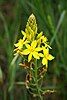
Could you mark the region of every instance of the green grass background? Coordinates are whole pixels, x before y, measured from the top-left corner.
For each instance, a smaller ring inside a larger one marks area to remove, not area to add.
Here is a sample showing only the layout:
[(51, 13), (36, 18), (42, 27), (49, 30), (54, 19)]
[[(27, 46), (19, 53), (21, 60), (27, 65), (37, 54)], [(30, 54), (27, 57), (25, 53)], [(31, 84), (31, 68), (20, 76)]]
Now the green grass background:
[[(45, 35), (46, 36), (48, 37), (51, 47), (53, 48), (51, 53), (55, 56), (55, 59), (51, 62), (49, 64), (48, 73), (47, 71), (46, 79), (44, 82), (46, 88), (53, 88), (57, 90), (57, 92), (52, 94), (47, 94), (43, 97), (47, 100), (51, 99), (52, 100), (67, 100), (67, 0), (0, 0), (0, 100), (31, 100), (32, 98), (32, 97), (25, 88), (25, 87), (21, 85), (19, 86), (15, 85), (14, 82), (15, 81), (24, 81), (25, 71), (18, 67), (18, 63), (20, 62), (21, 58), (18, 59), (16, 63), (14, 60), (10, 66), (10, 64), (14, 56), (13, 55), (14, 44), (21, 36), (20, 31), (25, 29), (25, 26), (28, 18), (32, 13), (36, 16), (38, 27), (38, 32), (43, 31)], [(34, 97), (33, 100), (36, 100)]]

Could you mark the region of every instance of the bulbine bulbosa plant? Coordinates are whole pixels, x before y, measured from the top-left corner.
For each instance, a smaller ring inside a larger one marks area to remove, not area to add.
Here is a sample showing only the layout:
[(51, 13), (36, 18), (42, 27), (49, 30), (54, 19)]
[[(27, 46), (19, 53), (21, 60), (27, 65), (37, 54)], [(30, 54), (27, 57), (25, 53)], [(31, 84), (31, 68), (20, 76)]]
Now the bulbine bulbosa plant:
[(18, 40), (18, 41), (15, 45), (14, 43), (15, 47), (14, 51), (15, 53), (14, 52), (15, 57), (17, 54), (19, 58), (20, 55), (22, 58), (22, 62), (19, 63), (20, 66), (26, 70), (26, 78), (24, 84), (29, 91), (29, 93), (30, 93), (34, 96), (36, 96), (40, 98), (42, 100), (43, 100), (43, 95), (47, 92), (51, 92), (51, 90), (44, 90), (43, 85), (43, 79), (47, 71), (48, 66), (48, 62), (54, 59), (54, 58), (49, 52), (50, 49), (52, 49), (49, 44), (47, 37), (45, 36), (43, 32), (38, 33), (37, 25), (35, 16), (32, 13), (29, 18), (26, 26), (25, 31), (21, 31), (22, 35), (22, 38)]

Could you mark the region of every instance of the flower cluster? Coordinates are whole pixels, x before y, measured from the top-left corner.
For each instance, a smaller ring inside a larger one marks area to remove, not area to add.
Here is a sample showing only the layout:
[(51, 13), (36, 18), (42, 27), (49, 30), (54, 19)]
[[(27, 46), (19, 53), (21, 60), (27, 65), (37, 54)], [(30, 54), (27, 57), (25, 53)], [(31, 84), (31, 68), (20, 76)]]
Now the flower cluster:
[(31, 90), (33, 95), (34, 95), (34, 93), (38, 96), (40, 96), (47, 92), (47, 91), (44, 90), (40, 87), (42, 87), (42, 83), (41, 81), (45, 75), (46, 72), (48, 67), (48, 61), (50, 61), (55, 58), (49, 53), (50, 48), (51, 49), (52, 49), (49, 45), (48, 40), (46, 36), (44, 36), (43, 32), (38, 33), (37, 31), (37, 27), (36, 20), (35, 16), (32, 14), (29, 18), (26, 26), (25, 31), (21, 31), (22, 35), (22, 38), (18, 40), (18, 43), (14, 44), (16, 48), (14, 49), (15, 53), (15, 55), (18, 55), (19, 53), (19, 56), (23, 57), (23, 62), (18, 65), (21, 65), (25, 70), (26, 68), (26, 78), (24, 83), (26, 87), (29, 91), (31, 94)]
[(14, 44), (16, 48), (14, 51), (17, 52), (14, 54), (18, 54), (17, 53), (21, 55), (22, 56), (27, 56), (28, 58), (28, 62), (29, 62), (33, 59), (41, 59), (42, 60), (42, 64), (46, 66), (47, 68), (48, 66), (48, 60), (50, 61), (55, 58), (49, 53), (49, 49), (51, 49), (51, 47), (49, 46), (47, 37), (44, 36), (43, 32), (38, 33), (37, 31), (37, 27), (36, 20), (35, 16), (32, 14), (29, 18), (26, 26), (25, 31), (21, 31), (23, 38), (21, 39), (19, 39), (18, 43)]

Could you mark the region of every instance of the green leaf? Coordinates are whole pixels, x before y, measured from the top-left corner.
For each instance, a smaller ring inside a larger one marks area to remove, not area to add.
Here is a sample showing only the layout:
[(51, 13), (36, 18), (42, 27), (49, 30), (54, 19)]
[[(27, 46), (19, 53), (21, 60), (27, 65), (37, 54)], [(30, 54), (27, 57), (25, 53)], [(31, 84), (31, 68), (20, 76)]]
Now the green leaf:
[(4, 82), (3, 81), (3, 73), (1, 67), (0, 68), (0, 83)]

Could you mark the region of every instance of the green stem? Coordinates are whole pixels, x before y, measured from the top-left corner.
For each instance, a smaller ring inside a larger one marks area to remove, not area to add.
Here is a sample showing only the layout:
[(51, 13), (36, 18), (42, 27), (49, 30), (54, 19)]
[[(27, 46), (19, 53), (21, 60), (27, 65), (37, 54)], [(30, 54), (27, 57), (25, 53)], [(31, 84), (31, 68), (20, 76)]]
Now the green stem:
[(35, 78), (37, 82), (37, 59), (35, 62)]
[(43, 99), (40, 93), (40, 90), (37, 79), (37, 68), (38, 70), (37, 65), (37, 59), (35, 62), (35, 77), (36, 85), (39, 97), (40, 97), (40, 100), (44, 100)]

